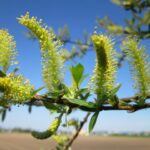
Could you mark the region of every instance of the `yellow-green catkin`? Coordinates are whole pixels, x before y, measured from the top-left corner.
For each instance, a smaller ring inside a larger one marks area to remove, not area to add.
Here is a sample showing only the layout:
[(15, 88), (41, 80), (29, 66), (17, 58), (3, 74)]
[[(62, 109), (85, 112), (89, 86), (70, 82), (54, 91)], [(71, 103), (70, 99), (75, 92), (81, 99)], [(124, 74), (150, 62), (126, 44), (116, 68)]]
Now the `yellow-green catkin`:
[(42, 25), (42, 20), (40, 20), (38, 21), (36, 17), (30, 17), (28, 12), (26, 15), (19, 18), (18, 19), (20, 24), (24, 25), (25, 26), (30, 30), (32, 31), (35, 36), (39, 39), (40, 47), (41, 47), (42, 59), (42, 65), (43, 79), (49, 91), (54, 91), (63, 80), (63, 65), (64, 61), (62, 56), (62, 52), (61, 45), (60, 41), (56, 40), (56, 37), (52, 30), (48, 30), (47, 27)]
[(52, 138), (59, 144), (65, 144), (69, 139), (66, 135), (60, 134), (58, 135), (53, 135)]
[(1, 96), (0, 94), (0, 99), (2, 103), (8, 102), (9, 103), (23, 103), (27, 100), (29, 100), (32, 96), (31, 94), (33, 90), (33, 85), (32, 87), (28, 80), (24, 78), (24, 77), (20, 75), (16, 76), (13, 75), (15, 74), (9, 74), (5, 77), (0, 77), (0, 90)]
[(145, 47), (141, 46), (140, 43), (137, 38), (133, 37), (128, 37), (123, 41), (122, 46), (122, 50), (126, 53), (128, 61), (129, 61), (131, 74), (134, 81), (134, 85), (133, 85), (136, 90), (138, 95), (144, 98), (149, 94), (150, 86), (150, 71), (149, 67), (150, 65), (148, 56), (145, 51)]
[(7, 69), (8, 71), (9, 66), (10, 66), (17, 63), (15, 60), (16, 58), (17, 53), (16, 48), (16, 42), (14, 40), (13, 36), (10, 35), (7, 30), (1, 29), (0, 30), (0, 67), (6, 74)]
[(56, 132), (61, 122), (61, 117), (56, 117), (52, 123), (48, 130), (52, 133)]
[(114, 88), (115, 80), (115, 76), (117, 67), (117, 63), (115, 57), (114, 44), (111, 39), (110, 37), (103, 35), (98, 35), (94, 34), (91, 38), (94, 46), (94, 48), (96, 52), (96, 63), (95, 68), (93, 72), (93, 75), (91, 79), (92, 85), (94, 89), (95, 94), (97, 94), (97, 97), (98, 101), (103, 101), (103, 96), (107, 97), (110, 93), (110, 91)]

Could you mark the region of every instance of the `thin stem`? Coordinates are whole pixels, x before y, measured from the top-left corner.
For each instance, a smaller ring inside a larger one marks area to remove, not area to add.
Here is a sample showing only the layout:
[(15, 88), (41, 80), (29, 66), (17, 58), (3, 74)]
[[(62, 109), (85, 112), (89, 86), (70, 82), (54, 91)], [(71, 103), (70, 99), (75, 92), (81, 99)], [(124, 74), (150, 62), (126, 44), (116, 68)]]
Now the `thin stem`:
[(86, 123), (88, 118), (90, 114), (89, 112), (88, 112), (81, 123), (80, 124), (80, 125), (76, 132), (70, 140), (64, 147), (62, 150), (68, 150), (69, 146), (70, 148), (71, 146), (78, 136), (85, 123)]

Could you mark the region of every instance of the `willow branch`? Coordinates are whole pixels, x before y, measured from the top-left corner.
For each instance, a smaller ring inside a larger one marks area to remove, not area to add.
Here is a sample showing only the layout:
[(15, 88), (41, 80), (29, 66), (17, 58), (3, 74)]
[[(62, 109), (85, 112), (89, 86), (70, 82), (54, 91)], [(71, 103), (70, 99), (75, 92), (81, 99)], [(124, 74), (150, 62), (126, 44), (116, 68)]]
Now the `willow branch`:
[[(145, 31), (147, 30), (144, 31), (144, 30), (134, 32), (130, 32), (126, 30), (124, 30), (123, 33), (126, 34), (130, 34), (139, 36), (141, 38), (149, 38), (150, 37), (149, 34), (150, 34), (150, 30)], [(146, 35), (147, 35), (147, 36), (146, 37)]]
[[(92, 44), (84, 43), (80, 43), (76, 41), (70, 40), (63, 40), (60, 39), (63, 43), (67, 43), (79, 46), (87, 46), (93, 48), (93, 45)], [(59, 39), (59, 38), (58, 37), (58, 39)]]
[[(131, 96), (133, 97), (122, 98), (118, 100), (121, 101), (122, 101), (127, 103), (139, 100), (141, 98), (138, 96)], [(145, 98), (148, 99), (150, 98), (150, 95), (149, 95)]]
[[(61, 98), (61, 97), (57, 99), (51, 98), (44, 96), (39, 95), (35, 95), (31, 100), (31, 101), (26, 103), (26, 104), (31, 105), (39, 106), (43, 106), (43, 101), (45, 101), (49, 103), (53, 103), (61, 105), (69, 106), (69, 108), (79, 108), (81, 110), (89, 112), (94, 112), (98, 110), (101, 111), (106, 110), (104, 111), (109, 110), (125, 110), (133, 112), (139, 110), (143, 109), (150, 108), (150, 103), (146, 103), (142, 105), (139, 105), (135, 103), (135, 104), (130, 103), (133, 102), (134, 102), (140, 99), (140, 97), (136, 96), (129, 97), (125, 98), (122, 98), (117, 101), (126, 103), (126, 105), (122, 105), (124, 106), (118, 104), (113, 106), (106, 103), (107, 104), (102, 104), (104, 105), (97, 107), (99, 106), (92, 108), (91, 106), (90, 108), (85, 106), (81, 106), (77, 104), (72, 103), (68, 102), (70, 101), (64, 98)], [(150, 98), (150, 95), (146, 97), (146, 99)]]

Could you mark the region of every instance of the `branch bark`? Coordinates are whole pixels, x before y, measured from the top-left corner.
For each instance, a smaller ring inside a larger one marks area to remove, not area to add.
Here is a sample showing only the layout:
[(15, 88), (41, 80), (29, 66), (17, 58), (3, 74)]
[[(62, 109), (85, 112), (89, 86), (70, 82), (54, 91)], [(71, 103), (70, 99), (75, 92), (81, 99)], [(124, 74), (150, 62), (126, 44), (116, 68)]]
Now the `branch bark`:
[[(113, 106), (107, 103), (106, 103), (101, 106), (93, 108), (90, 108), (85, 106), (81, 106), (77, 104), (70, 103), (67, 99), (63, 98), (59, 98), (57, 99), (51, 98), (44, 96), (39, 95), (35, 95), (31, 100), (31, 101), (25, 104), (39, 106), (43, 106), (43, 101), (45, 101), (49, 103), (54, 103), (56, 104), (69, 106), (69, 108), (79, 108), (81, 110), (89, 112), (94, 112), (98, 110), (100, 111), (107, 110), (126, 110), (132, 112), (143, 109), (150, 108), (150, 103), (146, 103), (142, 105), (139, 105), (135, 103), (136, 104), (131, 104), (135, 101), (139, 100), (141, 98), (137, 96), (128, 97), (126, 98), (122, 98), (117, 101), (126, 103), (126, 105), (115, 105)], [(149, 94), (146, 98), (146, 99), (150, 98), (150, 96)]]

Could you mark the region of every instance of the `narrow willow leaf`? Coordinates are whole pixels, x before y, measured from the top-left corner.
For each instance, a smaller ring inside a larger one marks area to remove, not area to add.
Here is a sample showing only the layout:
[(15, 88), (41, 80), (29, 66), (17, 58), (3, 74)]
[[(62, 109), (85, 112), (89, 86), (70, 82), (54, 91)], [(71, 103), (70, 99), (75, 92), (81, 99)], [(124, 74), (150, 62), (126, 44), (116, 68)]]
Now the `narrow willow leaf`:
[(5, 120), (7, 111), (6, 108), (2, 113), (2, 120), (1, 118), (2, 122)]
[(61, 112), (62, 111), (60, 106), (59, 106), (55, 104), (49, 103), (45, 101), (43, 101), (45, 107), (49, 110), (53, 110), (59, 112)]
[[(76, 91), (76, 97), (81, 96), (81, 95), (89, 93), (88, 90), (88, 88), (81, 88), (83, 89), (78, 89), (80, 90)], [(84, 98), (84, 100), (85, 100), (85, 99)]]
[(109, 98), (112, 98), (108, 100), (108, 103), (112, 105), (113, 106), (117, 105), (119, 102), (119, 97), (118, 99), (117, 95), (112, 96)]
[(139, 99), (136, 103), (140, 106), (144, 105), (145, 103), (145, 99), (141, 99), (143, 98)]
[(91, 118), (89, 125), (89, 133), (92, 131), (96, 123), (99, 113), (99, 111), (98, 111), (96, 112), (95, 112)]
[(37, 89), (32, 92), (32, 96), (33, 96), (39, 92), (40, 91), (44, 89), (46, 87), (43, 86)]
[(78, 93), (79, 94), (83, 93), (87, 93), (89, 89), (87, 88), (82, 88), (77, 91)]
[(79, 82), (79, 85), (81, 85), (84, 80), (88, 77), (88, 74), (86, 74), (82, 76)]
[(7, 75), (2, 71), (0, 69), (0, 77), (5, 77)]
[(80, 106), (83, 106), (89, 108), (96, 108), (96, 104), (95, 104), (91, 102), (86, 102), (85, 100), (73, 99), (66, 99), (71, 103), (76, 104)]
[(33, 112), (32, 111), (32, 105), (29, 105), (28, 110), (29, 113)]
[(119, 101), (119, 106), (129, 106), (129, 104), (125, 102), (121, 101)]
[(19, 71), (19, 68), (14, 68), (13, 72), (14, 74)]
[(83, 96), (86, 101), (90, 95), (91, 95), (89, 91), (88, 93), (87, 93)]
[(60, 94), (61, 96), (63, 92), (64, 94), (64, 90), (55, 90), (52, 92), (48, 92), (48, 95), (53, 98), (56, 98), (60, 96)]
[(121, 84), (118, 85), (118, 86), (113, 89), (110, 93), (110, 97), (113, 97), (115, 94), (116, 96), (116, 94), (119, 90), (121, 86)]
[(108, 98), (110, 99), (108, 100), (109, 104), (113, 105), (113, 106), (118, 104), (119, 99), (116, 94), (120, 88), (121, 86), (121, 84), (120, 84), (113, 89), (112, 90), (109, 95)]
[(82, 81), (85, 77), (86, 76), (83, 77), (84, 68), (83, 65), (81, 65), (80, 63), (75, 66), (70, 68), (70, 69), (72, 76), (73, 79), (77, 86), (78, 87), (82, 78)]

